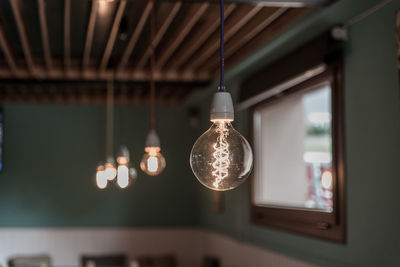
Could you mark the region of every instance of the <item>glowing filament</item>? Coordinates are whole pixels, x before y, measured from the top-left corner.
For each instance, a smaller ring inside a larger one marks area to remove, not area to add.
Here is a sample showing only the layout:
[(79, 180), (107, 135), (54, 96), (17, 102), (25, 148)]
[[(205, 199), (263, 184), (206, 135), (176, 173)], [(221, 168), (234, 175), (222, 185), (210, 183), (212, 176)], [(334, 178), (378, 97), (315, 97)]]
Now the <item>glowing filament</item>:
[(158, 162), (157, 157), (153, 156), (150, 156), (147, 161), (148, 170), (151, 172), (156, 172), (158, 168)]
[(107, 186), (107, 179), (106, 174), (102, 167), (101, 168), (99, 167), (96, 174), (96, 182), (99, 189), (105, 189)]
[(229, 146), (226, 140), (227, 130), (224, 121), (218, 125), (217, 131), (219, 134), (217, 141), (213, 146), (214, 150), (213, 157), (214, 157), (214, 161), (212, 165), (214, 169), (212, 175), (216, 178), (213, 184), (217, 189), (222, 180), (228, 176), (228, 169), (230, 165), (229, 154)]
[(124, 165), (120, 165), (117, 170), (117, 181), (118, 185), (122, 188), (126, 188), (129, 184), (129, 169), (128, 167)]

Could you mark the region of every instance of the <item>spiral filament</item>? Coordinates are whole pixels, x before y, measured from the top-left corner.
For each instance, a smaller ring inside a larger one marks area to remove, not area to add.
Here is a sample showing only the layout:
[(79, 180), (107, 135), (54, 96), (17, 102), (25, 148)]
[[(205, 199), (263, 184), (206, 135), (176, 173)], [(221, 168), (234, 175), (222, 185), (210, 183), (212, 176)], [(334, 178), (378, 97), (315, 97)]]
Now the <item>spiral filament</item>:
[(226, 135), (227, 137), (228, 130), (224, 122), (218, 123), (217, 131), (219, 134), (217, 141), (213, 146), (214, 150), (213, 157), (214, 157), (214, 161), (212, 165), (214, 169), (211, 174), (216, 178), (213, 184), (215, 188), (219, 188), (219, 184), (220, 184), (222, 180), (228, 176), (228, 169), (230, 164), (229, 155), (229, 145), (226, 140)]

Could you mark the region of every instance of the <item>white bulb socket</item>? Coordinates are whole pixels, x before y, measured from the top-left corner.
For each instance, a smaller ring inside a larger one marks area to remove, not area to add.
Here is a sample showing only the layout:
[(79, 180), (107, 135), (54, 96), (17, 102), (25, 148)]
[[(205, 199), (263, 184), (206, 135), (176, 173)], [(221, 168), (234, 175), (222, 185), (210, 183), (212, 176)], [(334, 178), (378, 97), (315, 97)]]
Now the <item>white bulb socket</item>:
[(128, 148), (125, 146), (121, 146), (119, 150), (119, 156), (129, 158), (130, 156), (130, 154)]
[(112, 165), (115, 165), (115, 161), (113, 157), (112, 156), (108, 156), (106, 161), (106, 165), (108, 163), (114, 164)]
[(211, 107), (210, 116), (210, 120), (213, 121), (223, 120), (224, 121), (233, 121), (234, 119), (234, 111), (232, 99), (231, 94), (228, 92), (218, 92), (214, 94)]
[(130, 156), (128, 148), (125, 146), (121, 146), (119, 150), (119, 153), (117, 159), (118, 164), (122, 165), (126, 165), (128, 164), (130, 160)]
[(147, 136), (146, 140), (145, 147), (160, 147), (160, 140), (155, 130), (151, 130)]

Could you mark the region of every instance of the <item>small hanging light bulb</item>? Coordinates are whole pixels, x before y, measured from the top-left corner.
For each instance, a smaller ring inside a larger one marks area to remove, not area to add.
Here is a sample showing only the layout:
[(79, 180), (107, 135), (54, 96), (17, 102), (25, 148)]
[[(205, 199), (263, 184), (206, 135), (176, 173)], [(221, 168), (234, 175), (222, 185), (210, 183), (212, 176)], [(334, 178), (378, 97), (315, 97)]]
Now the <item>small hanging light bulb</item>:
[[(154, 7), (151, 12), (150, 39), (151, 56), (150, 59), (150, 131), (146, 139), (145, 152), (140, 163), (141, 170), (150, 176), (155, 176), (161, 173), (164, 169), (166, 165), (165, 159), (161, 152), (160, 145), (160, 141), (158, 136), (155, 131), (155, 83), (154, 79), (155, 59), (154, 42), (155, 20)], [(154, 0), (152, 0), (153, 4), (154, 6)]]
[(151, 176), (155, 176), (161, 173), (164, 169), (166, 165), (165, 159), (161, 152), (160, 145), (160, 141), (158, 136), (154, 130), (151, 130), (147, 137), (146, 141), (145, 152), (146, 152), (143, 156), (140, 164), (141, 170)]
[(111, 181), (112, 180), (116, 177), (117, 173), (117, 171), (115, 167), (114, 159), (112, 157), (108, 157), (107, 161), (104, 166), (105, 170), (105, 175), (107, 179), (107, 180)]
[(102, 164), (99, 164), (97, 168), (96, 177), (96, 183), (98, 188), (101, 189), (105, 189), (107, 187), (107, 183), (108, 181), (105, 174), (104, 167)]
[[(134, 169), (134, 168), (129, 169), (129, 164), (130, 160), (129, 151), (127, 147), (125, 146), (121, 146), (120, 149), (119, 154), (117, 158), (118, 167), (117, 170), (117, 184), (118, 184), (120, 188), (125, 188), (129, 186), (131, 178), (131, 169), (135, 170)], [(132, 178), (135, 179), (136, 177)]]

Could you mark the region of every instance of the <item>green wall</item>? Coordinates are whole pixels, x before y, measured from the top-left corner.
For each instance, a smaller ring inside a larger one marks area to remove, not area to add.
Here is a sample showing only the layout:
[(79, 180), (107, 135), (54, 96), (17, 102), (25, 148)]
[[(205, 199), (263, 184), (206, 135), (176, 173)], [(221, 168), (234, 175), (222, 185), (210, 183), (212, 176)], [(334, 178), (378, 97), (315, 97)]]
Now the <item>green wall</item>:
[(119, 189), (114, 185), (103, 191), (97, 189), (94, 178), (97, 163), (104, 159), (105, 139), (105, 106), (41, 105), (4, 105), (5, 124), (4, 153), (4, 169), (0, 176), (0, 226), (58, 227), (89, 226), (99, 227), (118, 226), (191, 226), (196, 224), (196, 199), (192, 192), (197, 185), (187, 164), (192, 143), (196, 134), (189, 126), (188, 118), (184, 109), (176, 108), (158, 108), (158, 131), (161, 138), (162, 150), (167, 162), (167, 167), (159, 177), (149, 177), (139, 170), (139, 162), (143, 153), (144, 143), (149, 125), (148, 108), (123, 106), (116, 108), (115, 143), (116, 149), (121, 142), (130, 148), (133, 163), (139, 174), (137, 182), (132, 186), (124, 190)]
[[(249, 220), (249, 183), (231, 192), (226, 193), (226, 212), (221, 215), (213, 214), (211, 208), (211, 193), (205, 189), (198, 189), (201, 200), (201, 224), (208, 229), (228, 235), (240, 241), (247, 242), (310, 262), (322, 266), (399, 266), (400, 236), (400, 171), (400, 103), (396, 47), (395, 13), (400, 7), (400, 1), (394, 1), (384, 8), (349, 28), (349, 39), (345, 48), (345, 121), (347, 204), (347, 243), (343, 245), (319, 240), (251, 224)], [(270, 43), (240, 65), (227, 72), (229, 88), (236, 92), (242, 79), (256, 70), (336, 24), (344, 22), (380, 1), (341, 1), (320, 12), (312, 15), (291, 28), (276, 40)], [(235, 125), (241, 132), (248, 133), (249, 128), (247, 112), (241, 112), (237, 117)], [(207, 108), (203, 104), (204, 113), (207, 114)], [(201, 95), (208, 99), (209, 93)]]

